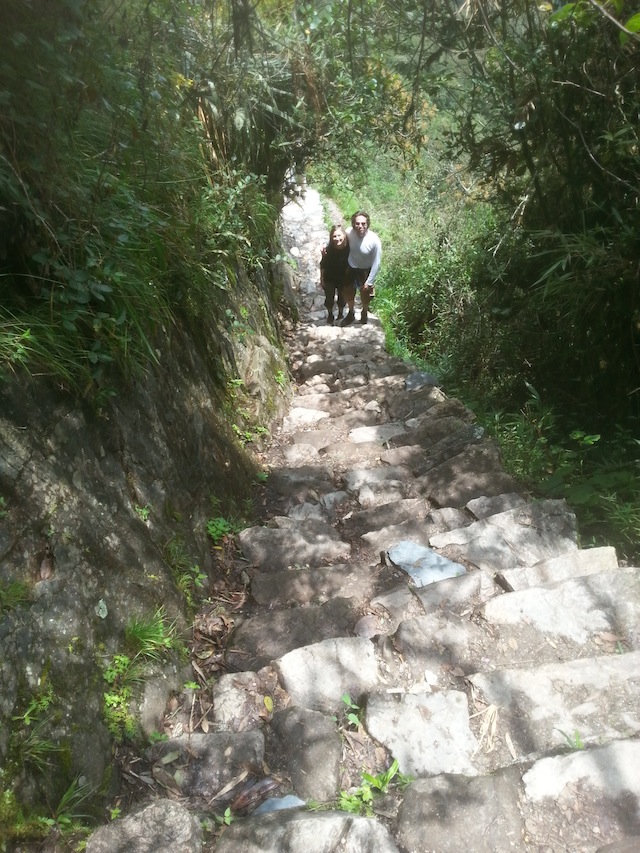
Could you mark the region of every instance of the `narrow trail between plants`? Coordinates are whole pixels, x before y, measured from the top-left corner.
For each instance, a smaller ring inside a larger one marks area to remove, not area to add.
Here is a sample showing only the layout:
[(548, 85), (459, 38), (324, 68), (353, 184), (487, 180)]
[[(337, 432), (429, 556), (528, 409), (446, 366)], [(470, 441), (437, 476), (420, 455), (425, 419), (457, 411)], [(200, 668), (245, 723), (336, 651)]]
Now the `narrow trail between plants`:
[[(640, 843), (640, 571), (619, 565), (613, 548), (579, 549), (574, 515), (564, 501), (535, 501), (503, 470), (497, 449), (461, 402), (448, 397), (435, 378), (386, 352), (378, 318), (344, 328), (327, 325), (318, 284), (319, 249), (328, 235), (318, 194), (309, 188), (305, 197), (286, 204), (282, 219), (284, 247), (297, 265), (295, 285), (300, 316), (288, 342), (297, 395), (267, 454), (268, 483), (262, 523), (241, 532), (215, 606), (197, 617), (194, 688), (168, 709), (166, 730), (172, 735), (146, 755), (154, 798), (136, 813), (93, 834), (87, 853), (122, 851), (249, 853), (426, 853), (430, 851), (566, 851), (588, 853), (637, 850)], [(214, 687), (194, 689), (218, 669)]]

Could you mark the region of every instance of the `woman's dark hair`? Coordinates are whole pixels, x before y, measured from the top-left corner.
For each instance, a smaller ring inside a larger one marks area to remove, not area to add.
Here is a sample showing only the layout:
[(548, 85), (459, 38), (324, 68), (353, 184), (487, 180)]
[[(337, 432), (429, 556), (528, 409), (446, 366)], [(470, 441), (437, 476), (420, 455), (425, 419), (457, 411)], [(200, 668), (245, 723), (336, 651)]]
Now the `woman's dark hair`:
[(355, 227), (355, 221), (356, 217), (362, 217), (366, 219), (367, 229), (370, 225), (370, 218), (368, 213), (364, 211), (360, 210), (354, 213), (351, 218), (351, 223), (352, 227)]
[(344, 233), (345, 230), (343, 226), (339, 224), (334, 224), (330, 230), (329, 235), (329, 239), (330, 241), (336, 231), (343, 231)]

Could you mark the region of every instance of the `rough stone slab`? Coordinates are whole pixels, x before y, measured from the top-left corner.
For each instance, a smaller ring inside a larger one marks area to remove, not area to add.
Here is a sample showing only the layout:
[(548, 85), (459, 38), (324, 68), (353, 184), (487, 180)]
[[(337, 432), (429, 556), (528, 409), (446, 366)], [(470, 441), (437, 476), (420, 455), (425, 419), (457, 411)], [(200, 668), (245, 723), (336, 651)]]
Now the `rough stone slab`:
[(287, 571), (262, 573), (256, 576), (251, 583), (251, 595), (258, 604), (269, 607), (282, 607), (294, 604), (323, 603), (334, 597), (365, 599), (372, 591), (371, 570), (367, 567), (339, 564), (328, 567), (317, 567), (313, 569), (292, 569)]
[(601, 744), (640, 733), (640, 651), (625, 654), (575, 660), (529, 670), (513, 669), (473, 675), (469, 679), (481, 693), (487, 703), (499, 706), (499, 733), (508, 732), (519, 758), (532, 754), (540, 754), (568, 746), (567, 738), (574, 739), (576, 731), (583, 744)]
[(386, 480), (379, 483), (364, 484), (358, 491), (358, 502), (362, 507), (371, 508), (387, 504), (394, 501), (404, 500), (408, 495), (409, 490), (406, 481), (394, 480)]
[(326, 412), (332, 416), (340, 416), (344, 414), (346, 409), (350, 407), (350, 398), (354, 395), (348, 392), (322, 393), (312, 393), (304, 395), (295, 399), (296, 406), (299, 408), (308, 408)]
[(226, 828), (216, 844), (216, 853), (289, 853), (360, 853), (398, 853), (398, 849), (386, 828), (373, 819), (359, 817), (341, 812), (329, 812), (313, 813), (287, 810), (254, 818), (236, 821)]
[(87, 853), (114, 853), (119, 850), (128, 853), (201, 853), (203, 844), (202, 830), (198, 818), (181, 805), (168, 799), (163, 799), (150, 803), (135, 812), (101, 827), (88, 838), (86, 848)]
[(262, 728), (265, 723), (265, 698), (269, 697), (275, 710), (279, 710), (286, 706), (288, 697), (279, 685), (275, 671), (271, 668), (267, 667), (258, 672), (239, 672), (222, 674), (213, 685), (211, 689), (213, 702), (213, 731), (240, 732)]
[(271, 472), (269, 476), (269, 487), (275, 492), (282, 495), (294, 497), (301, 501), (308, 500), (310, 496), (327, 494), (336, 488), (327, 475), (323, 467), (315, 465), (305, 465), (291, 468), (279, 468)]
[(365, 527), (367, 531), (373, 532), (382, 528), (396, 525), (408, 520), (422, 521), (428, 514), (430, 510), (430, 504), (422, 498), (406, 498), (406, 499), (385, 504), (363, 511), (354, 512), (352, 517), (354, 522)]
[(371, 607), (375, 610), (382, 608), (387, 615), (388, 629), (383, 633), (392, 633), (396, 631), (401, 622), (423, 614), (422, 606), (415, 592), (408, 584), (404, 583), (392, 590), (376, 597), (371, 600)]
[(373, 468), (357, 468), (347, 472), (344, 476), (344, 480), (345, 488), (351, 492), (356, 492), (366, 485), (373, 485), (382, 484), (388, 481), (398, 481), (413, 480), (413, 475), (406, 467), (400, 466), (394, 466), (383, 465)]
[(442, 773), (457, 773), (469, 776), (477, 775), (478, 771), (472, 762), (472, 756), (479, 745), (470, 728), (466, 693), (455, 691), (448, 692), (413, 694), (372, 694), (367, 702), (365, 726), (371, 736), (385, 746), (398, 761), (401, 772), (417, 777), (436, 775)]
[(311, 519), (326, 523), (326, 515), (319, 504), (306, 502), (293, 506), (288, 513), (288, 517), (296, 521), (306, 521)]
[(329, 413), (325, 411), (310, 408), (298, 407), (292, 407), (288, 415), (283, 419), (282, 426), (282, 432), (286, 434), (294, 432), (302, 428), (317, 424), (319, 422), (329, 417)]
[(420, 389), (426, 386), (440, 386), (440, 380), (433, 374), (421, 371), (416, 371), (409, 374), (406, 379), (406, 387), (408, 391)]
[(343, 707), (342, 696), (347, 692), (355, 701), (379, 685), (378, 664), (373, 644), (365, 638), (333, 638), (291, 651), (273, 663), (279, 672), (281, 682), (291, 697), (293, 704), (309, 709), (332, 713)]
[(629, 568), (566, 580), (514, 592), (493, 599), (484, 606), (484, 617), (495, 625), (513, 625), (526, 622), (544, 635), (569, 638), (577, 643), (584, 643), (597, 632), (610, 632), (633, 649), (640, 647), (640, 569)]
[(423, 587), (435, 582), (462, 575), (466, 573), (465, 567), (446, 558), (431, 549), (404, 539), (388, 551), (388, 557), (391, 562), (410, 576), (417, 587)]
[[(264, 738), (261, 732), (255, 730), (239, 733), (222, 732), (205, 734), (199, 733), (172, 738), (157, 744), (147, 752), (150, 760), (159, 764), (163, 771), (172, 775), (175, 779), (176, 785), (187, 796), (204, 799), (208, 801), (215, 797), (224, 786), (239, 774), (247, 764), (260, 767), (264, 757)], [(162, 758), (177, 753), (179, 754), (175, 761), (162, 764)]]
[(334, 430), (324, 429), (319, 430), (296, 432), (291, 437), (294, 446), (299, 444), (304, 446), (309, 445), (319, 451), (331, 446), (336, 439)]
[(483, 496), (472, 500), (467, 503), (466, 509), (474, 515), (477, 519), (481, 519), (519, 507), (527, 502), (524, 497), (517, 493), (510, 493), (491, 497)]
[(268, 764), (285, 772), (298, 796), (318, 802), (334, 801), (339, 792), (340, 766), (342, 755), (342, 742), (335, 722), (320, 712), (293, 707), (273, 715), (272, 730), (274, 735), (273, 756), (267, 755)]
[[(295, 443), (283, 448), (283, 457), (289, 466), (317, 464), (319, 456), (319, 452), (312, 443)], [(297, 435), (301, 435), (299, 432)]]
[(228, 665), (237, 670), (256, 670), (299, 647), (308, 646), (330, 638), (345, 637), (351, 634), (360, 614), (357, 601), (350, 598), (332, 598), (320, 606), (295, 608), (273, 611), (263, 611), (241, 623), (232, 633), (225, 656)]
[(425, 613), (429, 613), (438, 610), (447, 610), (458, 614), (473, 607), (477, 607), (497, 595), (502, 594), (502, 590), (487, 573), (476, 571), (460, 576), (447, 579), (416, 590), (415, 594), (423, 606)]
[(431, 779), (421, 779), (414, 782), (406, 789), (398, 817), (397, 839), (402, 849), (417, 853), (463, 853), (511, 853), (525, 849), (523, 844), (524, 826), (518, 803), (520, 772), (513, 767), (499, 773), (471, 778), (460, 775), (441, 775)]
[(431, 536), (440, 531), (440, 527), (427, 521), (416, 518), (417, 519), (406, 520), (398, 524), (376, 528), (374, 524), (369, 525), (374, 528), (360, 537), (377, 552), (388, 551), (403, 541), (409, 540), (424, 547), (428, 546)]
[(350, 431), (348, 435), (348, 440), (355, 444), (367, 442), (375, 442), (382, 445), (389, 441), (393, 437), (403, 434), (406, 430), (402, 424), (394, 423), (387, 423), (374, 426), (370, 426), (358, 427)]
[[(566, 755), (544, 758), (535, 763), (523, 776), (524, 790), (524, 807), (530, 811), (539, 829), (539, 837), (544, 839), (546, 827), (554, 825), (573, 841), (572, 849), (591, 852), (600, 849), (604, 840), (620, 840), (627, 836), (640, 836), (640, 739), (628, 739), (605, 746), (576, 751)], [(532, 842), (538, 841), (537, 834), (531, 830)], [(597, 834), (593, 832), (594, 827), (600, 829)]]
[(615, 548), (607, 546), (596, 548), (572, 551), (547, 560), (543, 560), (529, 567), (521, 567), (505, 570), (499, 574), (500, 580), (514, 591), (525, 589), (533, 586), (618, 569), (618, 563)]
[(452, 613), (438, 611), (405, 620), (400, 623), (394, 638), (395, 647), (402, 656), (412, 676), (417, 684), (425, 685), (425, 671), (428, 675), (429, 683), (433, 683), (434, 677), (441, 687), (448, 687), (448, 671), (456, 666), (463, 674), (478, 672), (484, 653), (495, 645), (495, 638), (484, 627)]
[(429, 540), (432, 547), (445, 550), (451, 559), (463, 559), (490, 573), (500, 572), (516, 566), (529, 566), (564, 552), (577, 549), (576, 517), (569, 509), (565, 501), (548, 500), (522, 506), (473, 523), (463, 528), (436, 535)]
[(388, 403), (389, 414), (393, 419), (402, 420), (418, 416), (440, 404), (446, 401), (446, 395), (438, 387), (425, 387), (415, 390), (405, 390), (392, 396)]
[(502, 470), (498, 449), (493, 443), (484, 439), (482, 444), (469, 446), (456, 456), (434, 467), (420, 478), (424, 494), (431, 498), (440, 506), (464, 507), (473, 498), (483, 496), (491, 496), (518, 490), (518, 483)]
[(339, 562), (350, 555), (350, 545), (342, 541), (334, 529), (328, 524), (310, 519), (300, 523), (287, 519), (292, 523), (288, 529), (257, 527), (248, 528), (240, 532), (237, 537), (241, 549), (245, 557), (264, 571), (280, 571), (294, 565), (317, 566), (327, 561)]
[(428, 469), (427, 461), (427, 457), (424, 449), (418, 445), (406, 445), (383, 451), (380, 455), (381, 462), (391, 466), (402, 466), (409, 469), (415, 477), (424, 473)]

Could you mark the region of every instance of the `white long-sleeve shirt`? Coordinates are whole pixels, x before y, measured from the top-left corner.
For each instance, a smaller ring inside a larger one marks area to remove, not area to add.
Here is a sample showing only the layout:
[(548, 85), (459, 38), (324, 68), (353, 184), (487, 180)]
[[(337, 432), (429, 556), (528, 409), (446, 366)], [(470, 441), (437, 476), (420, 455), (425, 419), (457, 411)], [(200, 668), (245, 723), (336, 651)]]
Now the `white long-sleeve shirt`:
[(368, 230), (361, 239), (353, 228), (349, 227), (346, 231), (350, 249), (348, 262), (350, 267), (357, 269), (371, 269), (366, 284), (373, 285), (375, 278), (380, 266), (382, 252), (381, 241), (376, 233)]

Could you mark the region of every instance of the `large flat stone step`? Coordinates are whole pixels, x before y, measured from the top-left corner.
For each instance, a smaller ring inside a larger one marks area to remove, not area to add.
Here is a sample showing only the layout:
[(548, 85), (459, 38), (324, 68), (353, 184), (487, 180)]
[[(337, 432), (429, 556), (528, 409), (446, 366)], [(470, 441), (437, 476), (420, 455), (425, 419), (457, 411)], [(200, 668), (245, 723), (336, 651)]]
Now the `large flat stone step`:
[(352, 635), (356, 623), (361, 614), (357, 601), (350, 598), (333, 598), (322, 605), (263, 612), (244, 621), (232, 632), (224, 659), (228, 667), (239, 671), (258, 670), (272, 661), (292, 651), (324, 640)]
[(476, 691), (475, 697), (496, 708), (495, 745), (491, 760), (498, 766), (559, 750), (602, 744), (640, 734), (640, 651), (581, 659), (529, 669), (511, 669), (473, 675), (469, 678)]
[(576, 853), (597, 853), (610, 843), (620, 842), (619, 850), (637, 851), (640, 837), (640, 740), (632, 739), (617, 743), (542, 759), (526, 771), (515, 766), (486, 776), (443, 775), (413, 782), (406, 791), (399, 813), (396, 839), (403, 850), (410, 850), (414, 853), (450, 853), (469, 850), (475, 853), (511, 853), (522, 850)]
[[(455, 670), (460, 676), (500, 669), (519, 667), (525, 668), (575, 659), (640, 649), (640, 569), (626, 568), (591, 576), (580, 577), (517, 592), (495, 595), (477, 609), (456, 607), (456, 612), (437, 610), (401, 622), (393, 638), (395, 645), (416, 684), (423, 683), (426, 669), (433, 683), (444, 689), (454, 686), (450, 673)], [(442, 583), (465, 583), (477, 573), (470, 574)], [(422, 592), (435, 594), (427, 587), (414, 593), (420, 599)]]
[(520, 566), (529, 566), (571, 550), (577, 550), (577, 532), (575, 516), (564, 500), (547, 500), (524, 505), (489, 517), (462, 528), (435, 535), (430, 540), (431, 547), (440, 550), (453, 560), (466, 561), (489, 573), (496, 573)]

